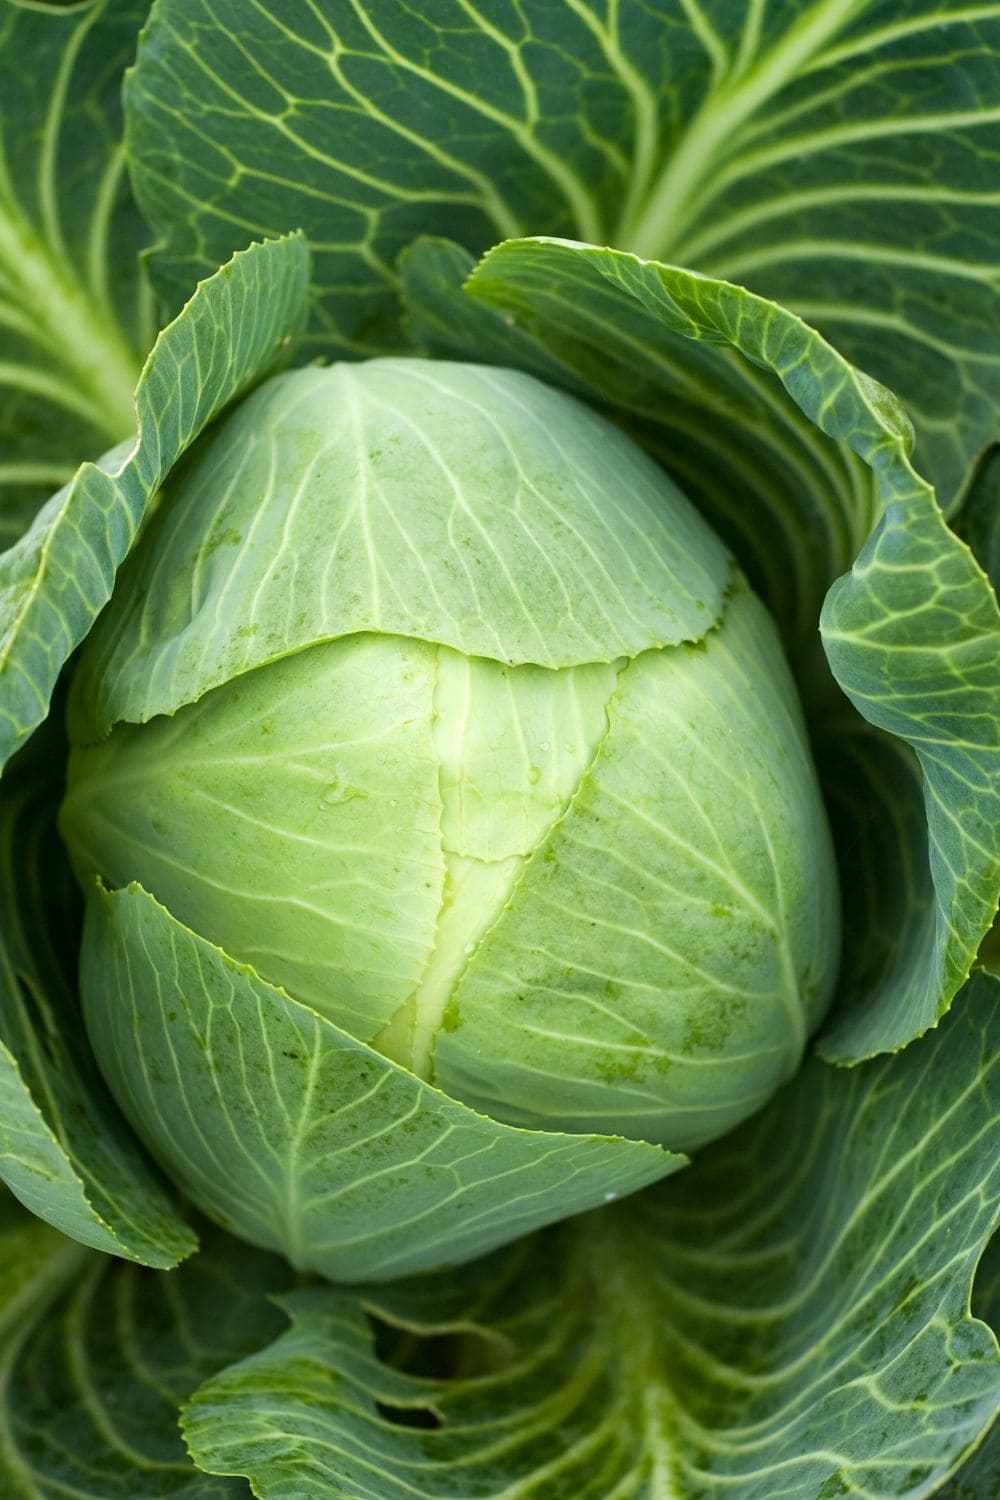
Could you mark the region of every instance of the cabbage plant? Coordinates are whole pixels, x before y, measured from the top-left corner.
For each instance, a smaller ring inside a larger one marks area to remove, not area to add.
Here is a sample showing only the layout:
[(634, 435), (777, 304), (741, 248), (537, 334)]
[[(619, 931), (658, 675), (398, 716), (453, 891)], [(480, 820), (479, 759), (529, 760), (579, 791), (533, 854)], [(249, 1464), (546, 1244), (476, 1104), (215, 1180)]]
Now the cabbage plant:
[(469, 6), (179, 0), (56, 7), (6, 0), (0, 54), (0, 327), (4, 328), (0, 604), (0, 1496), (443, 1498), (447, 1496), (831, 1500), (836, 1495), (990, 1497), (996, 1484), (998, 1198), (996, 909), (1000, 879), (1000, 637), (996, 425), (997, 201), (993, 191), (1000, 22), (989, 5), (599, 6)]

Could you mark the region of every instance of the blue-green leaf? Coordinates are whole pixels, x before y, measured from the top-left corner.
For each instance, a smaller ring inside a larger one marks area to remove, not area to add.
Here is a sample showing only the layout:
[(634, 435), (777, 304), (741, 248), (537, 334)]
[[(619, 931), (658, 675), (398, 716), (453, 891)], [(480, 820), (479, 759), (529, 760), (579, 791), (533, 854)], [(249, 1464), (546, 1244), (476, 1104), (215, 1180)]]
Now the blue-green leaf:
[(133, 1267), (87, 1251), (31, 1217), (6, 1195), (0, 1196), (0, 1494), (10, 1500), (250, 1500), (243, 1480), (210, 1477), (196, 1469), (186, 1454), (177, 1425), (178, 1408), (200, 1382), (231, 1360), (252, 1352), (279, 1332), (283, 1321), (268, 1297), (289, 1285), (289, 1271), (281, 1262), (208, 1229), (205, 1250), (177, 1273), (153, 1278)]
[(919, 428), (917, 464), (950, 498), (993, 428), (1000, 375), (996, 338), (998, 197), (989, 179), (1000, 121), (1000, 6), (951, 0), (813, 0), (807, 4), (734, 5), (731, 0), (653, 0), (644, 4), (604, 5), (592, 0), (440, 1), (420, 12), (398, 0), (345, 4), (332, 0), (157, 0), (127, 91), (129, 146), (138, 198), (161, 237), (155, 274), (174, 298), (250, 235), (304, 227), (317, 253), (313, 334), (320, 346), (371, 353), (399, 347), (396, 257), (416, 234), (445, 234), (476, 254), (504, 236), (562, 234), (701, 269), (778, 298), (822, 328), (844, 352), (904, 396)]
[[(1000, 1500), (1000, 1403), (995, 1420), (971, 1455), (958, 1465), (949, 1482), (935, 1493), (937, 1500)], [(996, 1331), (1000, 1331), (1000, 1232), (995, 1232), (978, 1267), (973, 1289), (972, 1312)]]

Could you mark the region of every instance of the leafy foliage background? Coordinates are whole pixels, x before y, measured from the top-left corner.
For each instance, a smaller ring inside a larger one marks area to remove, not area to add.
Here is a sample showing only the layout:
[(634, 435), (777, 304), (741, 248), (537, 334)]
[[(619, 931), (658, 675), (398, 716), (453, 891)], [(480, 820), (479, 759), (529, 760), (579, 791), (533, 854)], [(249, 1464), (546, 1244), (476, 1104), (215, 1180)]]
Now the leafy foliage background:
[[(999, 1401), (995, 1340), (965, 1305), (996, 1211), (996, 978), (971, 966), (1000, 885), (998, 622), (997, 354), (999, 6), (949, 0), (603, 4), (438, 0), (428, 17), (394, 1), (158, 0), (152, 9), (100, 0), (60, 8), (4, 0), (0, 30), (0, 539), (0, 714), (6, 769), (0, 813), (0, 1172), (17, 1195), (0, 1199), (0, 1493), (14, 1497), (419, 1496), (769, 1497), (896, 1496), (996, 1500), (1000, 1452), (984, 1433)], [(753, 1124), (671, 1182), (449, 1274), (377, 1289), (299, 1284), (284, 1262), (198, 1224), (203, 1250), (165, 1277), (195, 1242), (178, 1205), (111, 1102), (84, 1041), (66, 949), (77, 905), (52, 828), (63, 746), (48, 704), (67, 660), (98, 614), (165, 473), (215, 415), (279, 361), (404, 349), (513, 364), (574, 391), (614, 417), (675, 474), (736, 550), (778, 619), (801, 686), (838, 831), (848, 932), (840, 1005), (822, 1049), (855, 1068), (814, 1061)], [(996, 1241), (975, 1285), (974, 1314), (996, 1318)], [(150, 353), (164, 310), (180, 314)]]

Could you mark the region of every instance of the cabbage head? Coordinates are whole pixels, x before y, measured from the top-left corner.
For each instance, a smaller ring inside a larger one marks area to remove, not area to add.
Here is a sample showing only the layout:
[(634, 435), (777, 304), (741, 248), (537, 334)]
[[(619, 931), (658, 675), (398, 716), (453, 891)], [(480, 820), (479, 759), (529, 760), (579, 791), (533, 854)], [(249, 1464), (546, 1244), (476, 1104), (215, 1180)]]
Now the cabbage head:
[[(666, 475), (627, 436), (572, 398), (518, 372), (413, 358), (297, 370), (271, 379), (212, 431), (177, 472), (80, 659), (70, 711), (71, 757), (61, 826), (96, 923), (110, 890), (142, 889), (203, 944), (385, 1062), (487, 1124), (568, 1137), (623, 1137), (687, 1153), (754, 1113), (795, 1070), (830, 997), (838, 955), (838, 903), (832, 850), (795, 691), (772, 622), (719, 540)], [(195, 1199), (217, 1214), (219, 1193), (171, 1142), (130, 1080), (143, 1071), (143, 1030), (109, 1019), (123, 1004), (106, 963), (84, 963), (84, 1002), (99, 1061), (135, 1127)], [(329, 1266), (311, 1247), (325, 1227), (263, 1232), (237, 1208), (227, 1219), (306, 1264)], [(185, 1111), (203, 1140), (224, 1140), (218, 1097), (195, 1091)], [(356, 1111), (332, 1092), (322, 1114), (351, 1132)], [(561, 1194), (551, 1185), (539, 1195), (540, 1217), (562, 1216)], [(392, 1170), (407, 1190), (421, 1165), (393, 1159)]]

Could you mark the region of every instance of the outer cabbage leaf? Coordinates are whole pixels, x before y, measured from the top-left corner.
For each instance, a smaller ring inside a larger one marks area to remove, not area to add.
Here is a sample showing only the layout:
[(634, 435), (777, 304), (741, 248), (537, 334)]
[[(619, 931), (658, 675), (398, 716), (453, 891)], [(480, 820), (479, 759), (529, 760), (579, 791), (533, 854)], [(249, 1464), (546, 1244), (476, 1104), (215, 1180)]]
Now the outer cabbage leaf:
[(29, 531), (0, 558), (0, 767), (44, 719), (58, 674), (110, 596), (117, 568), (125, 558), (149, 504), (169, 468), (220, 409), (248, 389), (287, 350), (300, 325), (309, 261), (300, 237), (243, 250), (198, 289), (181, 314), (161, 334), (147, 360), (136, 391), (138, 435), (97, 464), (83, 463), (72, 481), (43, 507)]
[(133, 393), (142, 358), (154, 338), (153, 301), (138, 255), (148, 233), (131, 196), (125, 172), (120, 95), (122, 74), (134, 51), (136, 32), (146, 10), (141, 3), (92, 0), (64, 7), (5, 0), (0, 8), (0, 268), (0, 546), (9, 546), (24, 529), (41, 501), (70, 478), (82, 458), (94, 457), (135, 429)]
[(929, 1496), (981, 1437), (1000, 1400), (1000, 1361), (994, 1336), (967, 1311), (971, 1282), (1000, 1200), (1000, 1167), (991, 1143), (998, 1099), (999, 985), (978, 974), (942, 1027), (899, 1055), (839, 1071), (814, 1059), (753, 1123), (711, 1149), (686, 1173), (623, 1204), (591, 1214), (454, 1275), (354, 1291), (312, 1287), (282, 1300), (292, 1326), (275, 1344), (211, 1379), (188, 1405), (183, 1424), (195, 1460), (211, 1473), (248, 1475), (261, 1500), (443, 1500), (452, 1496), (648, 1500), (668, 1494), (680, 1500), (821, 1500)]
[[(949, 1482), (934, 1493), (940, 1500), (997, 1500), (1000, 1495), (1000, 1406), (997, 1417), (971, 1455), (958, 1465)], [(996, 1332), (1000, 1331), (1000, 1233), (995, 1232), (979, 1265), (973, 1288), (972, 1312)]]
[(157, 0), (127, 91), (128, 144), (138, 199), (162, 238), (154, 263), (160, 287), (174, 297), (251, 235), (303, 226), (317, 252), (313, 336), (318, 347), (371, 353), (399, 347), (396, 256), (417, 233), (444, 233), (478, 254), (499, 238), (546, 233), (606, 244), (746, 283), (809, 317), (853, 359), (903, 395), (919, 428), (917, 464), (949, 497), (961, 487), (969, 460), (992, 435), (1000, 372), (994, 329), (999, 277), (995, 249), (1000, 202), (985, 176), (997, 149), (1000, 7), (952, 0), (826, 0), (735, 5), (729, 0), (657, 0), (641, 5), (443, 0), (419, 14), (399, 0), (346, 4), (305, 0)]
[(66, 747), (57, 725), (49, 723), (6, 772), (0, 804), (0, 907), (4, 915), (0, 956), (0, 1176), (27, 1207), (82, 1243), (157, 1267), (170, 1267), (193, 1250), (196, 1244), (108, 1094), (84, 1040), (72, 966), (79, 929), (79, 898), (55, 830), (55, 810)]
[(685, 1158), (640, 1141), (513, 1128), (476, 1114), (352, 1037), (183, 926), (135, 884), (111, 893), (96, 889), (89, 900), (81, 955), (88, 1027), (105, 1074), (130, 1122), (175, 1182), (211, 1217), (255, 1244), (281, 1250), (294, 1265), (339, 1280), (379, 1280), (470, 1258), (544, 1224), (636, 1190), (685, 1165)]
[[(61, 779), (61, 736), (52, 726), (47, 746), (27, 746), (27, 760), (4, 777), (0, 957), (0, 1173), (32, 1210), (86, 1243), (154, 1265), (172, 1265), (194, 1246), (108, 1097), (84, 1043), (65, 959), (78, 929), (61, 854), (54, 848), (53, 817)], [(306, 252), (299, 240), (252, 248), (204, 285), (156, 344), (139, 385), (140, 435), (101, 463), (83, 465), (73, 483), (44, 506), (28, 533), (0, 559), (0, 758), (6, 760), (45, 718), (59, 672), (111, 593), (112, 582), (164, 472), (217, 410), (255, 380), (290, 337), (301, 309), (306, 276)]]
[(33, 1218), (4, 1194), (0, 1199), (0, 1491), (7, 1500), (201, 1500), (248, 1500), (250, 1490), (242, 1480), (207, 1477), (187, 1459), (177, 1425), (178, 1408), (199, 1382), (234, 1358), (242, 1357), (279, 1332), (283, 1321), (267, 1294), (288, 1288), (289, 1272), (283, 1263), (208, 1229), (205, 1250), (172, 1276), (150, 1278), (136, 1268), (90, 1252)]

